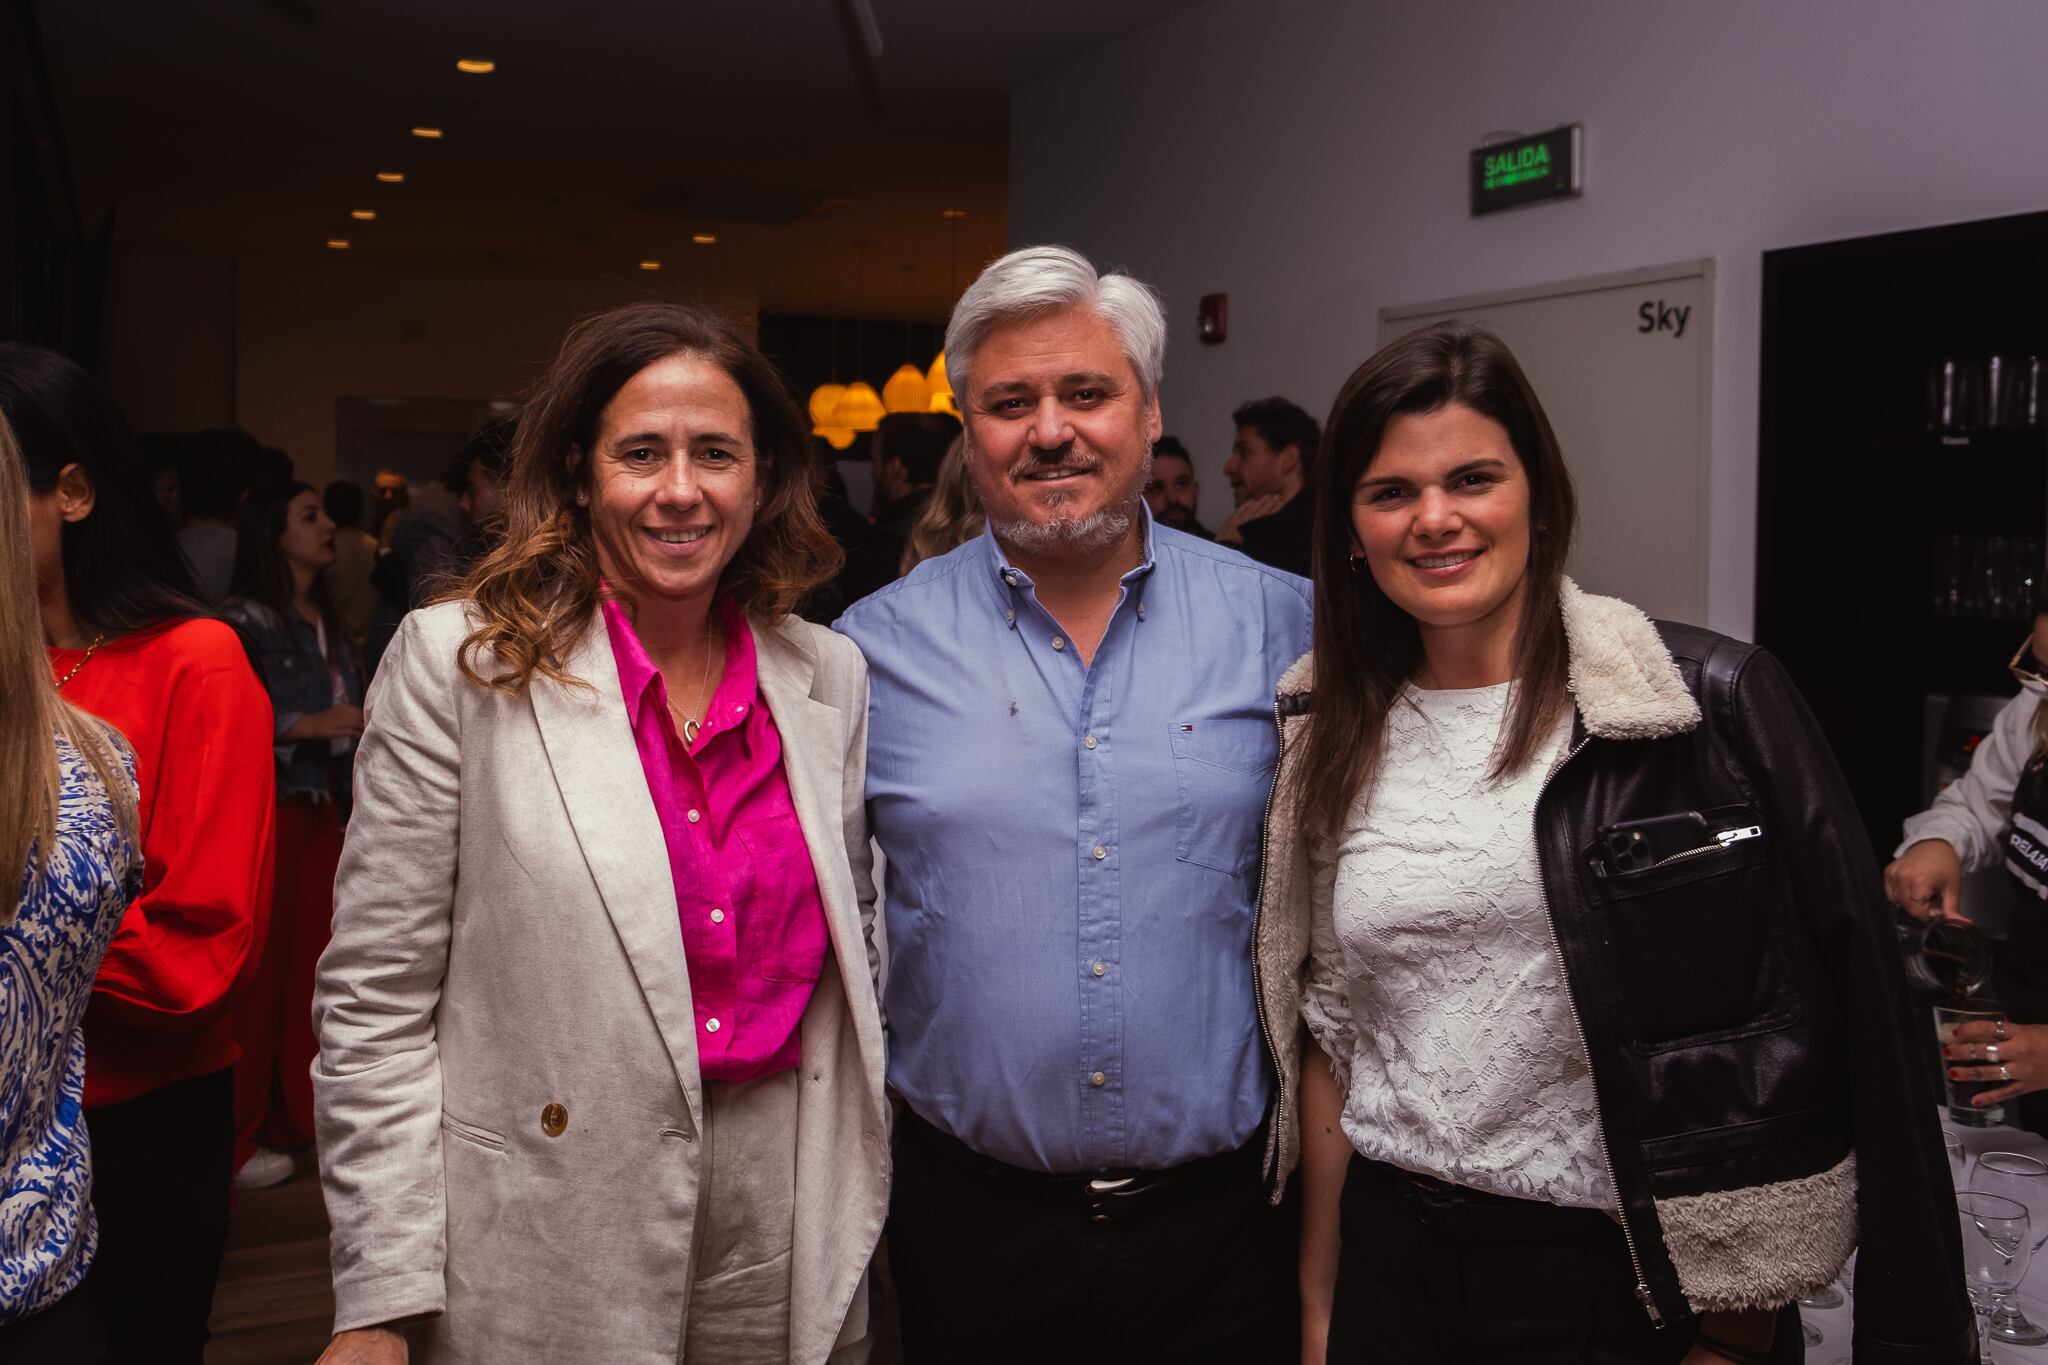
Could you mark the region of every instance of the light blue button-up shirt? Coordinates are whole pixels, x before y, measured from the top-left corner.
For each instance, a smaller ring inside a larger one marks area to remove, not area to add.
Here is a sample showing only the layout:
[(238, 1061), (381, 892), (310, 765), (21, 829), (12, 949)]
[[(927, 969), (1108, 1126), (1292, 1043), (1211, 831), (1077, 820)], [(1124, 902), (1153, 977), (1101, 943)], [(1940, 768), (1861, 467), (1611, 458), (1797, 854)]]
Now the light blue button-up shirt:
[(1142, 564), (1123, 576), (1121, 596), (1090, 667), (1037, 599), (1032, 581), (987, 533), (851, 607), (835, 625), (867, 655), (872, 686), (867, 783), (870, 825), (887, 859), (889, 1081), (922, 1118), (997, 1160), (1049, 1173), (1163, 1167), (1241, 1147), (1258, 1128), (1272, 1092), (1272, 1069), (1254, 997), (1251, 951), (1262, 820), (1279, 749), (1273, 690), (1281, 673), (1310, 646), (1308, 582), (1150, 521)]

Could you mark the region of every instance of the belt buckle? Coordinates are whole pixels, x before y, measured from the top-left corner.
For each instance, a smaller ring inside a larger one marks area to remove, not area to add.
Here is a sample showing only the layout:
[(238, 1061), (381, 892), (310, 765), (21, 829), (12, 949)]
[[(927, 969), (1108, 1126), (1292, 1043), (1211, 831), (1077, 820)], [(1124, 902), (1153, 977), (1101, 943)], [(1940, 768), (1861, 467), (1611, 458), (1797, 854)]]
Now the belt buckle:
[(1112, 1210), (1117, 1206), (1112, 1202), (1127, 1198), (1135, 1191), (1130, 1190), (1137, 1180), (1136, 1175), (1117, 1178), (1098, 1178), (1089, 1180), (1086, 1187), (1088, 1192), (1090, 1221), (1097, 1223), (1107, 1223), (1113, 1221), (1114, 1216)]

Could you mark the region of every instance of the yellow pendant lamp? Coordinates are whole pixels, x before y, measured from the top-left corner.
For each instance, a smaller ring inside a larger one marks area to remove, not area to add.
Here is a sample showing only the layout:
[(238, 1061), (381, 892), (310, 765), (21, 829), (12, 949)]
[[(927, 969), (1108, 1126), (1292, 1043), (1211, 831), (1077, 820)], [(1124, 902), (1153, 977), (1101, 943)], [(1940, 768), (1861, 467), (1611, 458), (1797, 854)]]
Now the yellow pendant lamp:
[(886, 412), (882, 399), (871, 386), (863, 381), (857, 381), (847, 387), (831, 411), (831, 425), (846, 428), (856, 432), (873, 432)]
[(945, 353), (941, 349), (925, 376), (929, 391), (928, 410), (935, 413), (946, 413), (958, 418), (960, 415), (955, 395), (945, 368)]
[(820, 429), (833, 425), (831, 418), (832, 411), (846, 391), (846, 386), (835, 383), (826, 383), (817, 387), (810, 396), (808, 402), (808, 412), (814, 424), (813, 435), (824, 434)]
[(898, 368), (886, 383), (882, 391), (883, 402), (888, 413), (920, 413), (928, 411), (930, 393), (925, 374), (913, 365), (906, 363)]
[(834, 425), (831, 419), (834, 407), (846, 391), (846, 386), (834, 383), (826, 383), (814, 390), (808, 401), (808, 411), (813, 423), (812, 435), (825, 438), (834, 450), (844, 450), (852, 444), (855, 434), (850, 429)]

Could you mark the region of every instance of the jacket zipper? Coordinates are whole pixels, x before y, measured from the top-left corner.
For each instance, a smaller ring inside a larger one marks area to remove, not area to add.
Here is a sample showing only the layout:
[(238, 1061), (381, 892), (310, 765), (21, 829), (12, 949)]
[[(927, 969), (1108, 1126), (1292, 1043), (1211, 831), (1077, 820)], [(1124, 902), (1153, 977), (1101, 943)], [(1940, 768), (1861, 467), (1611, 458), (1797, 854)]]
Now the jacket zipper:
[(1265, 1168), (1265, 1177), (1271, 1180), (1280, 1159), (1286, 1114), (1282, 1091), (1284, 1083), (1279, 1054), (1268, 1024), (1265, 989), (1259, 954), (1259, 932), (1263, 915), (1263, 902), (1270, 851), (1270, 822), (1284, 763), (1284, 726), (1279, 699), (1276, 694), (1272, 713), (1280, 746), (1261, 824), (1261, 855), (1258, 883), (1255, 891), (1252, 954), (1254, 973), (1255, 1004), (1261, 1035), (1274, 1076), (1276, 1097), (1271, 1144), (1272, 1160)]
[(1654, 867), (1661, 867), (1709, 853), (1721, 851), (1727, 846), (1718, 843), (1700, 846), (1671, 855), (1652, 865)]
[(1735, 843), (1760, 836), (1762, 831), (1759, 827), (1751, 827), (1732, 829), (1716, 835), (1716, 842), (1700, 846), (1671, 855), (1654, 863), (1652, 867), (1659, 867), (1705, 854), (1723, 851)]
[[(1597, 1137), (1602, 1161), (1615, 1201), (1617, 1218), (1636, 1279), (1635, 1295), (1657, 1330), (1666, 1325), (1647, 1283), (1607, 1142), (1598, 1085), (1583, 1024), (1568, 982), (1568, 969), (1548, 892), (1547, 878), (1541, 865), (1543, 842), (1536, 820), (1540, 818), (1541, 802), (1555, 776), (1590, 742), (1590, 738), (1581, 739), (1552, 767), (1539, 788), (1532, 825), (1539, 859), (1538, 891), (1545, 910), (1561, 980), (1566, 980), (1565, 1000), (1583, 1054), (1588, 1060), (1588, 1078), (1595, 1102)], [(1685, 857), (1707, 850), (1703, 847), (1673, 857)]]

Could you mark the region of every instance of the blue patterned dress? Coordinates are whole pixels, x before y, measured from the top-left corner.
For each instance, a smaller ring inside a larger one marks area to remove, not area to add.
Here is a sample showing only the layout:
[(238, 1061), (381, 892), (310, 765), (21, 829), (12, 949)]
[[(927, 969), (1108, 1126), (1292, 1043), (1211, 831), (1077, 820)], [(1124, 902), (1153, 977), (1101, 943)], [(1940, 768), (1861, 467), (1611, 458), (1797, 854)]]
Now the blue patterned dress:
[[(0, 930), (0, 1325), (51, 1307), (83, 1279), (96, 1251), (97, 1225), (91, 1202), (91, 1158), (81, 1101), (86, 1063), (81, 1021), (103, 953), (141, 883), (141, 856), (117, 828), (112, 805), (91, 764), (59, 737), (60, 805), (48, 871), (38, 875), (34, 853), (21, 877), (18, 914)], [(134, 786), (133, 759), (123, 749), (127, 783)]]

